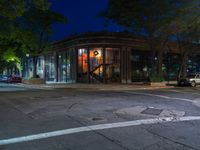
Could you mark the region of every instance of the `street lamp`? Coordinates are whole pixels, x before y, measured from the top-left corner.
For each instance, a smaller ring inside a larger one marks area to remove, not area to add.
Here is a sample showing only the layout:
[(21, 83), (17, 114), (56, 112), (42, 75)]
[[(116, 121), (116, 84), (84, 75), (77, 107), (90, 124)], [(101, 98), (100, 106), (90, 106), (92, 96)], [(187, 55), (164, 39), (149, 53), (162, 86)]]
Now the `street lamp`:
[(26, 56), (26, 75), (25, 75), (27, 79), (29, 76), (29, 66), (28, 59), (30, 55), (27, 53)]

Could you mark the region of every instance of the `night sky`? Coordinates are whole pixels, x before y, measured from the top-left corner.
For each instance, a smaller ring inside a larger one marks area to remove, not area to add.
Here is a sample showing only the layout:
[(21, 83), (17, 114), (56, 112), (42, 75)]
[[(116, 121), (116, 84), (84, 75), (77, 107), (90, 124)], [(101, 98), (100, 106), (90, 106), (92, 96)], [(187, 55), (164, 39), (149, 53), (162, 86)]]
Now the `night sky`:
[(55, 41), (56, 40), (60, 40), (70, 35), (78, 33), (96, 31), (104, 31), (102, 30), (114, 31), (118, 32), (123, 29), (113, 24), (108, 25), (110, 26), (105, 26), (105, 22), (104, 19), (98, 16), (100, 12), (106, 8), (108, 3), (108, 0), (49, 0), (53, 3), (51, 9), (55, 11), (65, 15), (66, 16), (68, 20), (68, 24), (58, 24), (54, 25), (54, 33), (51, 38), (51, 40)]

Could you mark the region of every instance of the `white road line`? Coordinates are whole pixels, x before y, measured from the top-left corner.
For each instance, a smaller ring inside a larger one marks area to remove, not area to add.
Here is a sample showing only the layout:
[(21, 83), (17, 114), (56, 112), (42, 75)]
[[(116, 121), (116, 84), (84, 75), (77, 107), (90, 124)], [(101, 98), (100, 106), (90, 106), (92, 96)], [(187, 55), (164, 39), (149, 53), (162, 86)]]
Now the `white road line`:
[(140, 95), (149, 96), (162, 98), (167, 99), (181, 100), (183, 101), (192, 102), (194, 101), (190, 99), (181, 98), (173, 97), (172, 97), (161, 95), (147, 93), (139, 92), (125, 92), (127, 93)]
[(187, 91), (183, 91), (173, 90), (162, 90), (165, 91), (174, 92), (184, 94), (189, 94), (196, 95), (200, 95), (200, 93), (196, 93)]
[(19, 137), (12, 138), (8, 139), (4, 139), (0, 140), (0, 145), (5, 145), (18, 143), (36, 140), (59, 136), (71, 134), (79, 133), (83, 132), (100, 130), (109, 129), (126, 127), (142, 125), (154, 124), (159, 123), (176, 122), (200, 120), (200, 116), (188, 116), (186, 117), (175, 118), (173, 117), (164, 117), (152, 119), (148, 119), (131, 121), (114, 123), (103, 124), (88, 126), (67, 129), (49, 132), (30, 135)]

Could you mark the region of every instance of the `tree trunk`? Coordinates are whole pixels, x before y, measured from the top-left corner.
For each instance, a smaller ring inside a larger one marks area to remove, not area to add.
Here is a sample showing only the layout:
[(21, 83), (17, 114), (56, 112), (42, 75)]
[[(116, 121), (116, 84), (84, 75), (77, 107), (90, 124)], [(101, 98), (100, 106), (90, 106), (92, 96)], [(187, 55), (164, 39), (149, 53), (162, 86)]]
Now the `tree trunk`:
[(158, 75), (161, 77), (163, 77), (163, 72), (162, 68), (163, 62), (163, 53), (166, 45), (168, 41), (168, 35), (161, 43), (160, 48), (158, 52)]
[(183, 50), (182, 43), (180, 40), (179, 35), (177, 35), (177, 39), (178, 45), (180, 52), (180, 57), (181, 55), (180, 62), (180, 66), (178, 74), (178, 81), (182, 76), (183, 78), (183, 72), (184, 68), (183, 70), (185, 63), (185, 50)]
[(158, 65), (157, 72), (159, 77), (163, 77), (162, 67), (163, 61), (163, 56), (161, 55), (163, 55), (162, 51), (158, 51), (158, 56), (157, 67)]
[(158, 58), (156, 54), (157, 53), (155, 45), (155, 43), (153, 35), (150, 35), (150, 37), (148, 41), (150, 47), (151, 57), (151, 76), (157, 76), (158, 74), (158, 68), (156, 67), (158, 67), (157, 63), (158, 65)]
[(148, 42), (150, 47), (148, 48), (150, 48), (151, 56), (151, 73), (150, 71), (151, 76), (157, 75), (157, 71), (156, 60), (157, 62), (156, 52), (153, 42), (153, 37), (151, 37)]
[(37, 78), (37, 63), (38, 57), (37, 56), (33, 56), (33, 78)]
[(181, 57), (182, 57), (181, 60), (181, 64), (180, 68), (179, 77), (181, 76), (185, 77), (187, 73), (187, 54), (188, 53), (184, 52)]
[(187, 74), (187, 52), (185, 52), (181, 55), (180, 66), (179, 72), (178, 75), (179, 80), (181, 77), (185, 77)]
[(157, 74), (156, 71), (157, 73), (156, 69), (156, 65), (155, 61), (158, 61), (154, 59), (156, 59), (156, 53), (153, 49), (152, 51), (151, 58), (151, 75), (156, 75)]

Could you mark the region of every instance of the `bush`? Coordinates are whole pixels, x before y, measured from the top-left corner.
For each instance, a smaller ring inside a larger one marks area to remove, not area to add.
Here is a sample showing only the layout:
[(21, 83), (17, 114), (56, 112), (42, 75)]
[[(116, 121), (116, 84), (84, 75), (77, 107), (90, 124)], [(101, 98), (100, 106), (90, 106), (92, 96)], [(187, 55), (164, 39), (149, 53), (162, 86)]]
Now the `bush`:
[(158, 75), (153, 75), (150, 77), (150, 81), (153, 82), (161, 82), (165, 81), (163, 77)]

